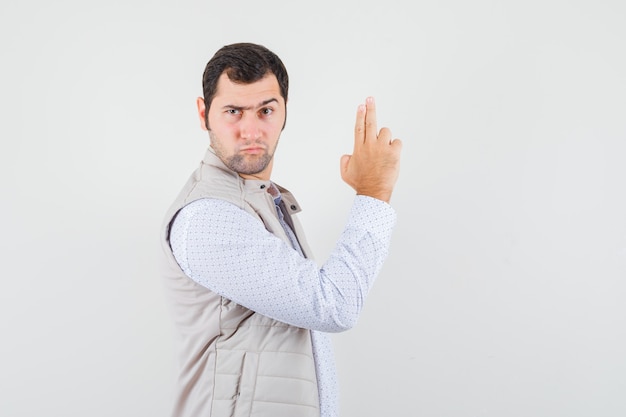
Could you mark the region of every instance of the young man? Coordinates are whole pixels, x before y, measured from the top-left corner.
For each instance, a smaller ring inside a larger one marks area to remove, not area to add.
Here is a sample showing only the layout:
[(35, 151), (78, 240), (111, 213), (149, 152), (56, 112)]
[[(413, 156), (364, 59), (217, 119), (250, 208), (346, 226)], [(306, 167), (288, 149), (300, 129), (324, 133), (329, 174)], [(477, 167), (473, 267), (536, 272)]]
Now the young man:
[(196, 99), (201, 128), (209, 132), (210, 146), (204, 158), (166, 214), (162, 232), (163, 272), (175, 327), (179, 337), (179, 372), (173, 416), (180, 417), (264, 416), (281, 417), (336, 416), (338, 408), (336, 379), (332, 350), (327, 333), (345, 331), (355, 325), (365, 298), (386, 257), (396, 212), (388, 205), (398, 174), (401, 144), (386, 127), (377, 131), (374, 99), (370, 98), (357, 109), (354, 152), (340, 159), (341, 176), (357, 193), (346, 226), (335, 248), (321, 269), (309, 256), (310, 252), (295, 214), (301, 210), (291, 193), (271, 181), (273, 156), (285, 123), (288, 92), (288, 74), (280, 58), (264, 47), (256, 44), (242, 43), (222, 47), (208, 62), (203, 75), (203, 98)]

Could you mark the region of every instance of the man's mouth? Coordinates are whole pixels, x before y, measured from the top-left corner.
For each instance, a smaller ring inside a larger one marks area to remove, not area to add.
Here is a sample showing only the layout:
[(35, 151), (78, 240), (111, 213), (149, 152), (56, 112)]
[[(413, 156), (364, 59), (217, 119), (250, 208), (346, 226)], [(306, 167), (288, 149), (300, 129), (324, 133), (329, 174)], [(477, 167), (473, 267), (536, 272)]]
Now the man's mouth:
[(241, 148), (241, 150), (239, 151), (246, 153), (254, 153), (252, 154), (261, 153), (265, 151), (264, 147), (260, 146), (249, 146), (247, 147)]

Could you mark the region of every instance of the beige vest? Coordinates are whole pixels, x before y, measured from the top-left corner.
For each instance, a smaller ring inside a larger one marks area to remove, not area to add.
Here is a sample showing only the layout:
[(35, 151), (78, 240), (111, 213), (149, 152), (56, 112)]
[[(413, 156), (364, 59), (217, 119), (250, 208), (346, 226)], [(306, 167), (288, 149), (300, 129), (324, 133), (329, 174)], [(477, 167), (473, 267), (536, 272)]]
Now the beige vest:
[[(198, 284), (185, 275), (174, 258), (169, 245), (169, 228), (178, 211), (192, 201), (203, 198), (219, 198), (240, 207), (263, 223), (268, 231), (289, 243), (288, 238), (278, 219), (272, 196), (267, 191), (270, 181), (244, 180), (226, 167), (210, 148), (204, 159), (188, 181), (166, 215), (162, 230), (163, 265), (162, 271), (176, 331), (179, 337), (179, 372), (175, 395), (174, 417), (222, 417), (226, 416), (319, 417), (319, 404), (317, 383), (310, 331), (273, 320), (228, 300)], [(305, 255), (309, 256), (310, 252), (297, 219), (291, 216), (301, 210), (289, 191), (279, 187), (287, 210), (285, 218), (292, 227)]]

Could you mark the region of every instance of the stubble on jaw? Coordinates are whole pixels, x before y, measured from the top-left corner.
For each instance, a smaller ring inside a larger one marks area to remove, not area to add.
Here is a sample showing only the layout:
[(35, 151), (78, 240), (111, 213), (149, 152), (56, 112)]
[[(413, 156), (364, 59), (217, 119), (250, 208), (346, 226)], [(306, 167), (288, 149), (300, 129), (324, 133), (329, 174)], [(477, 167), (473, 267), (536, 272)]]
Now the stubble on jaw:
[[(218, 157), (227, 167), (238, 174), (253, 175), (263, 171), (269, 164), (273, 158), (274, 150), (269, 151), (265, 148), (263, 153), (258, 155), (246, 155), (239, 153), (235, 153), (232, 155), (227, 155), (227, 154), (221, 145), (219, 140), (212, 131), (209, 130), (210, 144)], [(252, 142), (244, 144), (248, 147)]]

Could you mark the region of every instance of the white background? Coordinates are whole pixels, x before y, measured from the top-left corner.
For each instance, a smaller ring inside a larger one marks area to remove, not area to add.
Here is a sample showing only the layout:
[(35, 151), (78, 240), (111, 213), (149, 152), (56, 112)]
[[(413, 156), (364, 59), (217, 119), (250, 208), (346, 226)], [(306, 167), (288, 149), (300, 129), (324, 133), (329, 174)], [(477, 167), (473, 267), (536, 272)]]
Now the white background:
[(368, 94), (377, 97), (379, 122), (404, 141), (401, 176), (392, 200), (399, 217), (390, 255), (355, 330), (335, 336), (344, 417), (369, 416), (487, 417), (626, 416), (626, 98), (626, 5), (621, 0), (465, 1), (236, 1), (3, 1), (0, 7), (0, 176), (2, 220), (0, 302), (0, 416), (168, 416), (174, 379), (172, 331), (157, 269), (158, 231), (166, 208), (203, 155), (208, 141), (195, 116), (195, 98), (201, 94), (201, 76), (205, 63), (220, 46), (246, 40), (264, 44), (282, 57), (292, 77), (288, 119), (278, 152), (273, 179), (294, 191), (304, 208), (301, 219), (319, 261), (323, 261), (340, 232), (354, 193), (338, 177), (339, 156), (351, 150), (355, 108)]

